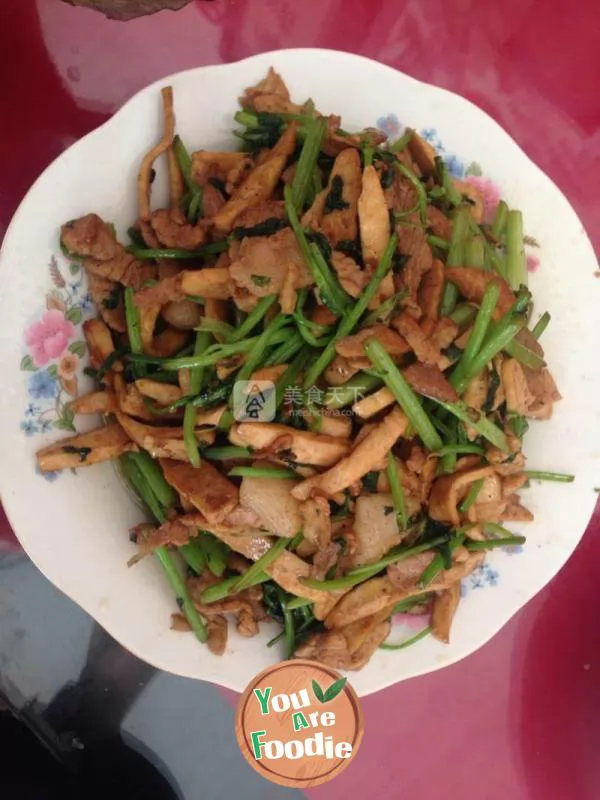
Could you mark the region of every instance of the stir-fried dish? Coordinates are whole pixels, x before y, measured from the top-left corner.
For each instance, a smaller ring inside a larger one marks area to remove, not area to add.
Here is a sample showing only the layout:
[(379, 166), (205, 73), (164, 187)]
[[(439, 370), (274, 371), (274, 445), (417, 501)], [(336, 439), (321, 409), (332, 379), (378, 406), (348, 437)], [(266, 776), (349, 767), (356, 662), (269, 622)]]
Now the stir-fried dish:
[[(533, 324), (532, 296), (527, 288), (522, 214), (501, 202), (490, 220), (478, 186), (454, 180), (432, 147), (410, 128), (393, 144), (374, 128), (348, 134), (338, 116), (318, 113), (312, 101), (294, 104), (281, 77), (271, 69), (263, 81), (245, 91), (237, 114), (239, 151), (190, 153), (176, 134), (172, 90), (163, 89), (164, 135), (140, 164), (137, 186), (140, 215), (129, 230), (130, 243), (119, 242), (114, 226), (93, 213), (65, 223), (60, 234), (64, 253), (83, 264), (99, 317), (83, 324), (97, 389), (71, 402), (74, 414), (103, 414), (102, 426), (45, 448), (36, 455), (41, 471), (76, 468), (114, 459), (148, 511), (148, 518), (131, 532), (132, 564), (154, 553), (173, 588), (179, 611), (172, 615), (172, 628), (191, 631), (217, 655), (226, 651), (229, 623), (243, 636), (256, 636), (261, 622), (278, 621), (286, 655), (316, 659), (339, 669), (361, 669), (379, 647), (398, 649), (429, 634), (447, 643), (460, 600), (461, 581), (480, 566), (490, 549), (524, 543), (502, 525), (533, 519), (518, 493), (532, 479), (572, 480), (572, 476), (528, 471), (522, 447), (529, 419), (548, 420), (560, 396), (546, 364), (540, 338), (551, 317), (546, 312)], [(387, 642), (397, 612), (425, 616), (424, 629), (409, 641)], [(164, 159), (170, 193), (165, 207), (153, 210), (151, 195), (156, 160)]]

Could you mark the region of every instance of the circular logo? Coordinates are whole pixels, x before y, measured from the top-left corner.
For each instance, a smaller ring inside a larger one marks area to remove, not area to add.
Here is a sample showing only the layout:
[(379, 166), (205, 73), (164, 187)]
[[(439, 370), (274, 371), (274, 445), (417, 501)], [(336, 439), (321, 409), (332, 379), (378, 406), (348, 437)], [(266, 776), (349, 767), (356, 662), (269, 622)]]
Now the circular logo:
[(313, 661), (297, 659), (279, 663), (262, 672), (252, 680), (240, 699), (236, 716), (236, 736), (243, 755), (253, 768), (265, 778), (277, 784), (297, 788), (306, 788), (322, 784), (337, 776), (350, 762), (358, 750), (364, 731), (363, 719), (357, 695), (344, 677), (331, 668)]

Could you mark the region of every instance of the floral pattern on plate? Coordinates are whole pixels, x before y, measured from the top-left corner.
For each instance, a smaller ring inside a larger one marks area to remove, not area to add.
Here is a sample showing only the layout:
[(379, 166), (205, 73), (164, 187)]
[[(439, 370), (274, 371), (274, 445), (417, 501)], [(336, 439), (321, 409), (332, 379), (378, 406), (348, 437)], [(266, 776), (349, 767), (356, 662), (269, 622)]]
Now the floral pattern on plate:
[[(20, 363), (21, 370), (29, 374), (27, 379), (29, 401), (24, 410), (20, 428), (28, 436), (48, 432), (51, 428), (75, 432), (74, 414), (70, 407), (70, 401), (79, 394), (79, 375), (87, 348), (79, 327), (86, 317), (93, 316), (93, 306), (86, 284), (81, 266), (75, 262), (68, 264), (68, 279), (61, 270), (56, 259), (53, 255), (48, 266), (52, 287), (46, 296), (45, 311), (24, 331), (24, 341), (27, 351)], [(56, 473), (45, 474), (46, 479), (53, 480), (57, 477)]]

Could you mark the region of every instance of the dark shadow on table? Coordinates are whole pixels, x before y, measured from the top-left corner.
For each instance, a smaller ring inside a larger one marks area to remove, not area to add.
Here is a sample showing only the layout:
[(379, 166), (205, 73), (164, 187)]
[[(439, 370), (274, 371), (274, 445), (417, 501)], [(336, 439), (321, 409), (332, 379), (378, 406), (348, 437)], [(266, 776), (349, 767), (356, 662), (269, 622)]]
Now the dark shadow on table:
[(44, 710), (33, 703), (26, 705), (19, 711), (3, 710), (0, 696), (0, 748), (3, 754), (0, 778), (1, 790), (13, 789), (7, 796), (27, 800), (81, 799), (90, 800), (135, 800), (139, 798), (158, 800), (176, 800), (182, 796), (167, 768), (138, 741), (129, 736), (124, 740), (120, 731), (125, 716), (157, 671), (127, 652), (100, 627), (96, 625), (90, 639), (86, 663), (78, 681), (66, 684)]

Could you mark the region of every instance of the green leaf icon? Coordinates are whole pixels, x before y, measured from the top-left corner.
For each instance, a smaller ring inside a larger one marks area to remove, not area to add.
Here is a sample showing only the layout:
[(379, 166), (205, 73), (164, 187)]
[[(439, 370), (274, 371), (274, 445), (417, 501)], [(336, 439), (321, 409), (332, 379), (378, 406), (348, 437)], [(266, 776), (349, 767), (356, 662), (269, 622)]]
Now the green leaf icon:
[(312, 685), (313, 691), (317, 699), (322, 703), (326, 703), (334, 699), (340, 694), (347, 682), (347, 678), (344, 677), (337, 680), (324, 692), (315, 679), (312, 680)]
[(316, 680), (312, 679), (312, 688), (316, 698), (322, 703), (326, 702), (325, 701), (324, 695), (323, 691)]
[(346, 685), (347, 679), (346, 677), (342, 677), (333, 683), (326, 691), (324, 697), (324, 702), (328, 702), (332, 700), (340, 694)]

